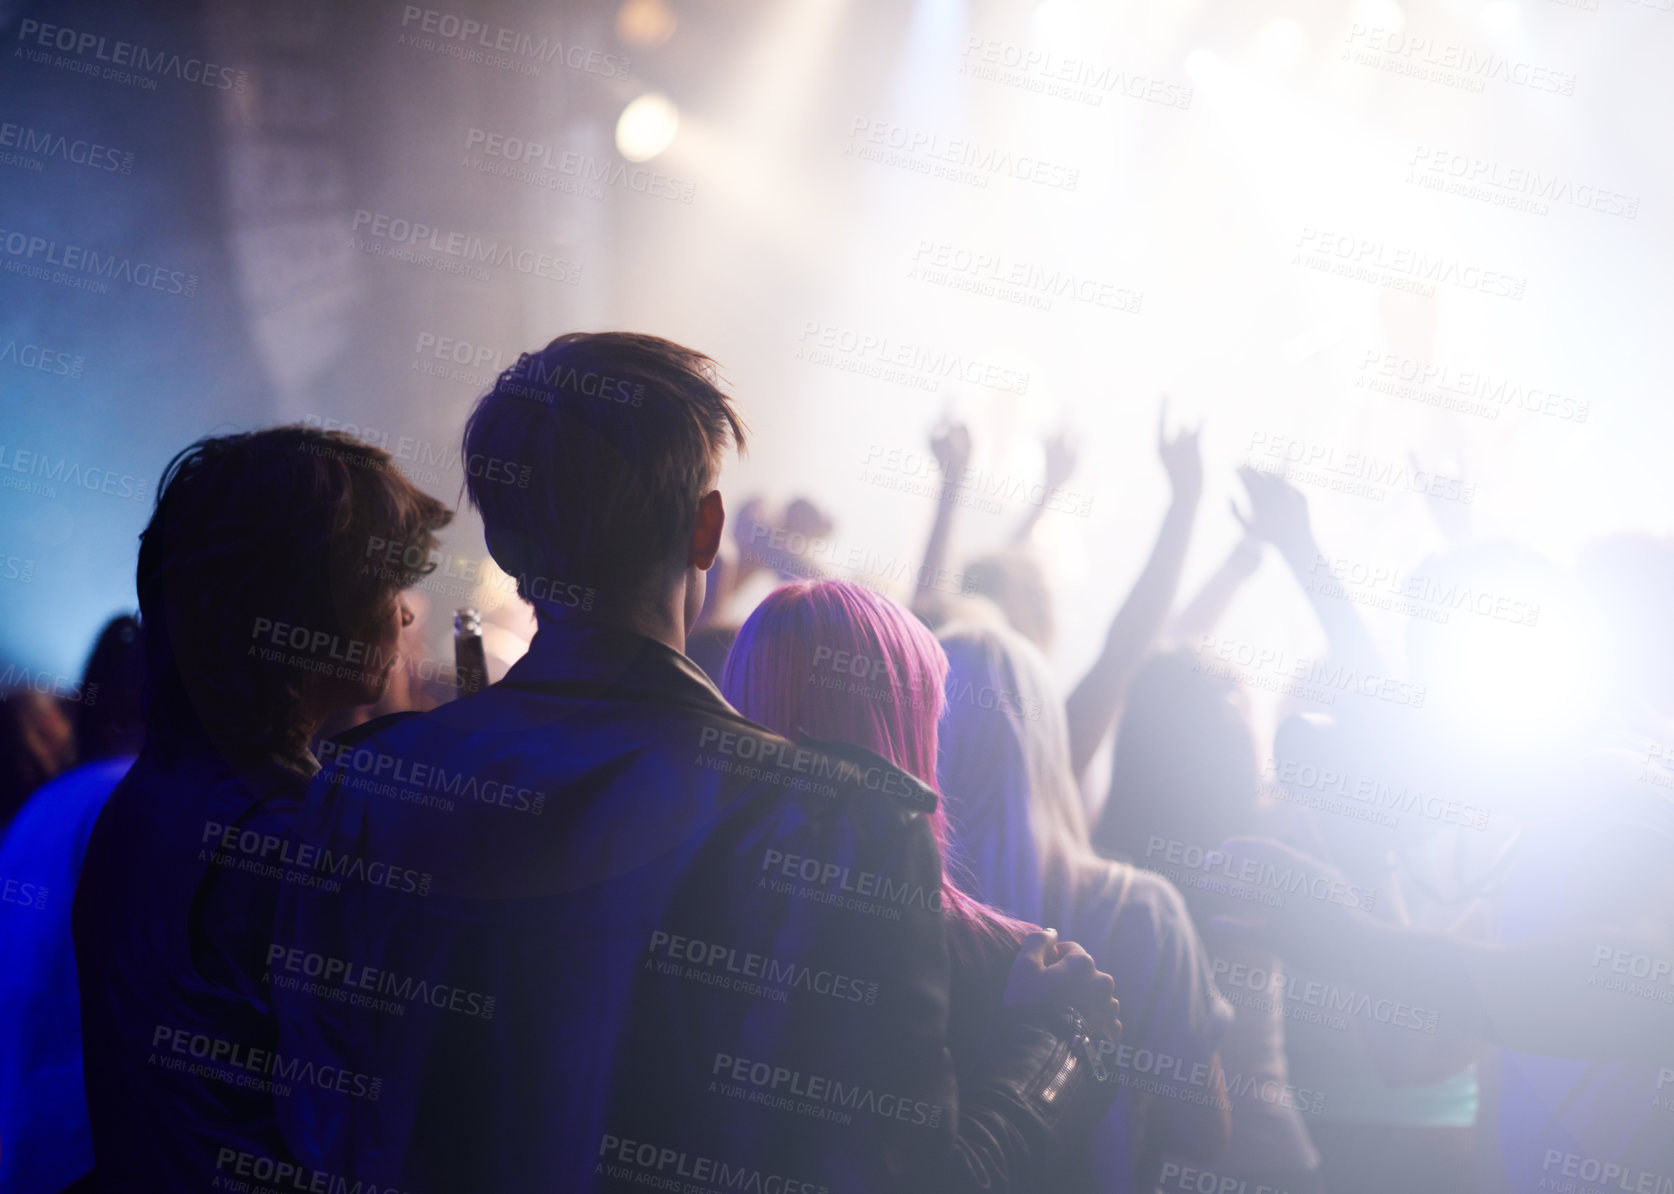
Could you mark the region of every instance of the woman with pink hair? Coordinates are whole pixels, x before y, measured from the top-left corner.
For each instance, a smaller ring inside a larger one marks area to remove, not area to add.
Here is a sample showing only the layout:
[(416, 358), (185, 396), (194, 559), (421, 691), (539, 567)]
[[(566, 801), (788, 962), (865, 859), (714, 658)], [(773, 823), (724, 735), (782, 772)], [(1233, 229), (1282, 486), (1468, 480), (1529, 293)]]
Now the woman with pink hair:
[[(784, 736), (848, 757), (873, 753), (935, 789), (939, 723), (948, 660), (933, 636), (916, 618), (891, 600), (855, 584), (824, 580), (793, 582), (770, 593), (745, 622), (728, 657), (721, 685), (725, 697), (745, 716)], [(951, 965), (948, 1041), (961, 1087), (982, 1081), (979, 1057), (992, 1027), (1027, 1001), (1017, 981), (1043, 938), (1041, 932), (975, 900), (944, 874), (942, 895)], [(1078, 1006), (1096, 1024), (1113, 1013), (1111, 976), (1095, 970), (1085, 951), (1070, 941), (1057, 941), (1045, 958), (1081, 973), (1092, 971), (1097, 996), (1057, 1000)], [(946, 860), (947, 820), (939, 806), (928, 818)]]
[[(743, 625), (727, 658), (721, 685), (724, 696), (745, 716), (789, 738), (862, 746), (934, 788), (947, 658), (932, 634), (904, 608), (865, 587), (842, 581), (802, 581), (781, 586), (764, 599)], [(950, 939), (977, 954), (1014, 952), (1031, 927), (973, 899), (944, 877), (943, 900), (952, 924), (960, 927)], [(945, 860), (948, 833), (946, 815), (939, 805), (929, 818)]]

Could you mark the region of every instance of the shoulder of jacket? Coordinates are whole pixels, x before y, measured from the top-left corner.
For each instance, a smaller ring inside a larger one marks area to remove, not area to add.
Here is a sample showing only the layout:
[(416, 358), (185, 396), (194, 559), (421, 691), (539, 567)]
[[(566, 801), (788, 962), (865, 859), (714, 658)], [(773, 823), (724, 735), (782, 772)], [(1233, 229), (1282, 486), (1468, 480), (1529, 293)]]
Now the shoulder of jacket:
[(938, 808), (939, 798), (934, 789), (881, 755), (861, 745), (843, 741), (816, 738), (799, 730), (794, 741), (840, 763), (838, 778), (850, 787), (882, 795), (913, 811), (930, 814)]
[(331, 770), (335, 762), (343, 756), (385, 732), (405, 723), (424, 716), (420, 711), (403, 711), (380, 716), (321, 741), (318, 750), (318, 759), (324, 772)]
[(734, 713), (720, 712), (704, 719), (699, 737), (699, 750), (730, 759), (741, 766), (760, 769), (763, 783), (794, 791), (820, 785), (851, 796), (878, 795), (892, 806), (926, 814), (934, 812), (940, 802), (935, 791), (879, 754), (855, 743), (817, 738), (800, 729), (789, 738)]

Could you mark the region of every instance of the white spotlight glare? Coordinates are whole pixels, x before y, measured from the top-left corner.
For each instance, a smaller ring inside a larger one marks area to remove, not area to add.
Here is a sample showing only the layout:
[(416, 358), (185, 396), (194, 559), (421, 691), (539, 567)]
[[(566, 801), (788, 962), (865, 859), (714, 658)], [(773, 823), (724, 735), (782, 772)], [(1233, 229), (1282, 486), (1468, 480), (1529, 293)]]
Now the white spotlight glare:
[(1452, 697), (1467, 693), (1474, 699), (1472, 713), (1500, 735), (1534, 727), (1536, 733), (1552, 731), (1584, 677), (1584, 662), (1569, 651), (1532, 649), (1524, 639), (1532, 637), (1494, 625), (1461, 628), (1461, 642), (1450, 677), (1458, 686)]
[(1205, 86), (1219, 79), (1223, 73), (1223, 62), (1215, 52), (1206, 48), (1198, 48), (1187, 54), (1184, 64), (1187, 73), (1198, 86)]
[(1397, 0), (1358, 0), (1354, 13), (1354, 22), (1383, 30), (1394, 31), (1401, 29), (1405, 23), (1405, 12)]
[(618, 152), (628, 161), (643, 162), (656, 157), (665, 151), (674, 140), (679, 126), (679, 111), (670, 99), (659, 93), (647, 93), (631, 101), (623, 110), (616, 125), (615, 140)]
[(1263, 63), (1274, 68), (1284, 68), (1295, 64), (1302, 56), (1307, 41), (1302, 27), (1293, 20), (1282, 18), (1268, 23), (1260, 33), (1257, 43), (1257, 53)]
[(1081, 14), (1069, 0), (1044, 0), (1034, 9), (1033, 18), (1036, 35), (1048, 41), (1060, 41), (1075, 37), (1081, 22)]
[(1467, 571), (1450, 573), (1445, 564), (1428, 565), (1419, 588), (1432, 591), (1453, 607), (1446, 625), (1418, 624), (1412, 628), (1422, 646), (1416, 661), (1429, 689), (1428, 711), (1439, 721), (1488, 750), (1528, 750), (1554, 742), (1583, 723), (1588, 711), (1604, 703), (1599, 653), (1582, 624), (1568, 580), (1511, 562), (1489, 562)]
[(1516, 27), (1520, 15), (1516, 4), (1510, 0), (1494, 0), (1481, 11), (1480, 24), (1485, 31), (1493, 35), (1504, 35)]

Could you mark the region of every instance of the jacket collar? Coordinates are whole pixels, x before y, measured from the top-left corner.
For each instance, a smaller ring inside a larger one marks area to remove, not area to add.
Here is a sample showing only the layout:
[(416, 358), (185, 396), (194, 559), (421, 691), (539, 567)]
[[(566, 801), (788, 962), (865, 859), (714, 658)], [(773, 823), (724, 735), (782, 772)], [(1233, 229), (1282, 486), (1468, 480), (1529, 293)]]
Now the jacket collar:
[(537, 604), (538, 628), (527, 653), (511, 667), (501, 684), (522, 688), (564, 690), (597, 699), (642, 699), (693, 706), (710, 712), (739, 717), (712, 682), (692, 660), (663, 643), (625, 628), (568, 611), (557, 613)]
[[(724, 717), (757, 734), (776, 738), (775, 732), (750, 721), (730, 705), (700, 668), (689, 658), (658, 641), (632, 631), (568, 611), (551, 612), (537, 603), (538, 628), (529, 650), (494, 688), (522, 689), (565, 698), (594, 701), (621, 700), (683, 706), (697, 712)], [(799, 728), (789, 738), (800, 746), (846, 761), (866, 786), (901, 800), (910, 808), (926, 813), (934, 812), (940, 802), (935, 790), (870, 750), (856, 744), (818, 739)]]

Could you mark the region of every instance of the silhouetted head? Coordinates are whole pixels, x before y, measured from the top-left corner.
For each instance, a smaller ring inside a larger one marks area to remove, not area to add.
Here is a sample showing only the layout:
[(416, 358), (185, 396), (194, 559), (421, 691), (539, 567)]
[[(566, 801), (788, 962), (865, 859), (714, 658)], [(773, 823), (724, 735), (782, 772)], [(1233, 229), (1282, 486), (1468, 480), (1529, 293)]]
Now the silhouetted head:
[(6, 825), (35, 790), (75, 764), (74, 741), (70, 723), (55, 696), (27, 688), (19, 688), (0, 696), (0, 829)]
[(941, 714), (947, 659), (931, 633), (903, 607), (870, 589), (844, 581), (800, 581), (780, 586), (761, 602), (739, 630), (724, 669), (722, 687), (727, 699), (746, 716), (788, 736), (802, 730), (816, 737), (864, 745), (934, 788), (936, 781), (937, 723)]
[(143, 643), (138, 618), (125, 613), (111, 619), (100, 632), (83, 671), (81, 687), (82, 699), (77, 706), (75, 730), (78, 762), (85, 763), (112, 756), (137, 754), (144, 741), (144, 716), (143, 693), (145, 671)]
[(965, 569), (965, 580), (971, 591), (992, 601), (1004, 614), (1009, 625), (1043, 652), (1051, 652), (1055, 639), (1056, 625), (1051, 592), (1045, 571), (1036, 556), (1026, 548), (1014, 547), (975, 560)]
[(1141, 667), (1128, 687), (1118, 728), (1109, 796), (1093, 832), (1093, 846), (1103, 855), (1125, 857), (1137, 865), (1155, 869), (1154, 844), (1158, 838), (1212, 850), (1226, 837), (1254, 832), (1259, 778), (1255, 743), (1245, 699), (1237, 684), (1205, 673), (1186, 649), (1153, 655)]
[[(654, 607), (686, 578), (702, 603), (701, 569), (692, 565), (692, 546), (701, 515), (719, 547), (720, 507), (715, 485), (728, 443), (743, 449), (746, 428), (716, 383), (716, 365), (704, 354), (653, 336), (616, 332), (567, 334), (519, 360), (478, 403), (464, 429), (464, 451), (470, 500), (482, 514), (488, 550), (529, 601), (570, 584), (593, 591), (592, 609), (607, 615)], [(687, 592), (688, 629), (697, 610)]]
[(169, 753), (189, 739), (207, 739), (229, 756), (299, 758), (313, 726), (331, 708), (375, 702), (387, 682), (405, 613), (398, 594), (433, 566), (434, 534), (452, 515), (439, 501), (419, 491), (394, 467), (388, 454), (343, 434), (294, 425), (197, 441), (174, 458), (164, 472), (152, 518), (141, 536), (137, 581), (147, 674), (147, 743)]
[(1036, 648), (1015, 631), (965, 621), (947, 628), (939, 637), (950, 664), (945, 691), (948, 706), (941, 727), (939, 772), (953, 837), (953, 851), (972, 878), (976, 895), (1019, 917), (1039, 922), (1045, 913), (1043, 873), (1050, 858), (1069, 859), (1089, 853), (1089, 835), (1071, 760), (1065, 708), (1044, 659)]

